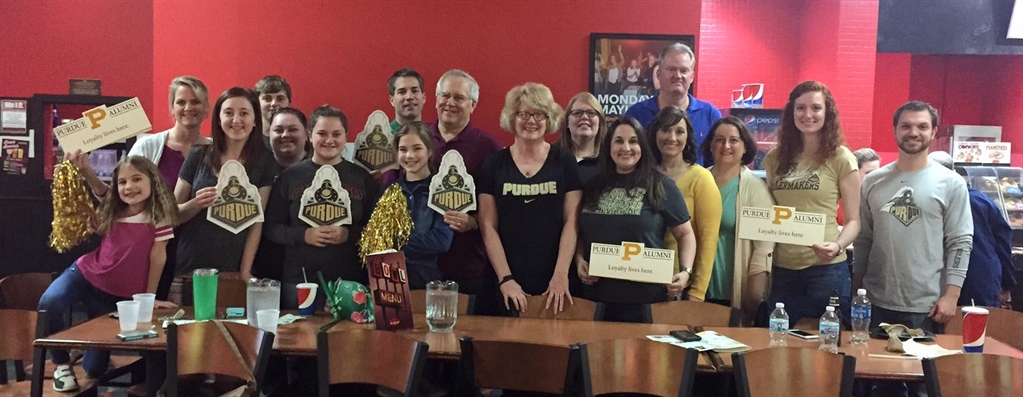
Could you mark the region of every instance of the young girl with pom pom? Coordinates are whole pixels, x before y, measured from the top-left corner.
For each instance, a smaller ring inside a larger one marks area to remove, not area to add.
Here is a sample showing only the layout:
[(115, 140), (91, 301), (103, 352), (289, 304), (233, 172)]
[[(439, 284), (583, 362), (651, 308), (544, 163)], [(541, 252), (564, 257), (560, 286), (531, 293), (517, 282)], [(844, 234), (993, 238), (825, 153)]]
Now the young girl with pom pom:
[(425, 289), (428, 282), (442, 279), (443, 275), (437, 264), (438, 255), (447, 252), (450, 247), (454, 232), (444, 221), (445, 216), (427, 207), (431, 177), (434, 172), (431, 160), (433, 156), (432, 141), (429, 127), (421, 122), (414, 122), (402, 126), (395, 134), (395, 149), (401, 170), (399, 178), (395, 183), (399, 186), (407, 200), (413, 226), (408, 244), (403, 247), (409, 278), (409, 289)]
[[(42, 296), (38, 309), (46, 311), (49, 335), (69, 327), (66, 321), (74, 303), (83, 302), (89, 318), (105, 315), (116, 309), (116, 301), (131, 300), (134, 294), (155, 292), (166, 261), (166, 244), (173, 236), (173, 226), (177, 219), (177, 206), (157, 166), (147, 159), (139, 156), (127, 156), (118, 163), (112, 175), (117, 194), (106, 194), (91, 220), (94, 231), (103, 236), (99, 248), (79, 258), (50, 285)], [(66, 350), (51, 350), (51, 358), (55, 366), (53, 388), (60, 392), (75, 390), (79, 387), (71, 365), (69, 354)], [(95, 378), (106, 372), (109, 364), (110, 351), (85, 351), (83, 366), (88, 376)], [(88, 155), (77, 151), (68, 154), (66, 160), (86, 173), (92, 172), (88, 162)], [(173, 303), (156, 301), (154, 307), (174, 307)]]

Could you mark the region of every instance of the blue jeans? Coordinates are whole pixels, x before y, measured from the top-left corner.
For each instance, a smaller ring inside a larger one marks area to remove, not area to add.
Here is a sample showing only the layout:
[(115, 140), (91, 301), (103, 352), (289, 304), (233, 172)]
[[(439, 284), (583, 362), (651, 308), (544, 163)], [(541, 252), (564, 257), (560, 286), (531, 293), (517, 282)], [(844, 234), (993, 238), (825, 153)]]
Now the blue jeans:
[(773, 310), (777, 302), (783, 302), (790, 319), (790, 327), (794, 327), (797, 322), (803, 317), (818, 318), (822, 316), (829, 302), (832, 291), (837, 289), (843, 322), (847, 322), (850, 314), (852, 279), (848, 264), (845, 261), (827, 265), (817, 265), (801, 270), (789, 270), (775, 266), (772, 270), (771, 292), (768, 300), (767, 313)]
[[(107, 314), (116, 310), (116, 302), (124, 299), (109, 294), (95, 287), (82, 275), (75, 262), (58, 277), (47, 289), (42, 296), (38, 308), (47, 312), (47, 335), (61, 331), (69, 327), (67, 323), (74, 303), (80, 302), (84, 304), (88, 317), (92, 318)], [(93, 377), (98, 377), (106, 373), (109, 366), (110, 352), (90, 350), (84, 353), (83, 366), (88, 376)], [(70, 358), (68, 350), (50, 350), (51, 359), (54, 364), (70, 364)]]

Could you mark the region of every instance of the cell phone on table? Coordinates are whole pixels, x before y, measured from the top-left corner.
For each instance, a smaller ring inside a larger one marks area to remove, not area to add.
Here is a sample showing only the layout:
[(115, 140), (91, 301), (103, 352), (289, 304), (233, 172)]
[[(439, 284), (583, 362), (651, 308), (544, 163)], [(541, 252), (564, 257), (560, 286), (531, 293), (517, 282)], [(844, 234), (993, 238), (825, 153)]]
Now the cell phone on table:
[(153, 338), (157, 337), (157, 332), (154, 330), (138, 330), (134, 331), (123, 331), (117, 335), (118, 339), (122, 341), (126, 341), (139, 340), (149, 338)]
[(115, 311), (108, 314), (110, 318), (119, 319), (119, 313)]
[(700, 341), (703, 339), (699, 336), (687, 330), (673, 330), (675, 331), (670, 331), (670, 335), (675, 338), (682, 342), (693, 342)]
[(792, 335), (805, 340), (815, 340), (819, 338), (819, 335), (809, 333), (805, 331), (794, 329), (787, 331)]

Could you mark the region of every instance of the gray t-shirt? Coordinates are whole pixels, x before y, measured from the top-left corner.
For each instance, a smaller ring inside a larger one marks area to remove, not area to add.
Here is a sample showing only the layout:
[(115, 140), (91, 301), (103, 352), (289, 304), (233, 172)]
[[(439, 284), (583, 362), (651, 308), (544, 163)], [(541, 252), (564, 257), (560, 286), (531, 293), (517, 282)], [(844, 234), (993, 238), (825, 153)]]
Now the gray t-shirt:
[[(198, 268), (215, 268), (222, 272), (239, 272), (241, 259), (248, 234), (248, 230), (235, 234), (207, 220), (208, 210), (202, 210), (190, 220), (180, 225), (176, 231), (178, 238), (175, 269), (175, 276), (187, 275)], [(178, 177), (191, 185), (190, 199), (195, 197), (197, 191), (203, 188), (217, 186), (217, 177), (212, 169), (205, 162), (206, 151), (212, 150), (212, 144), (194, 148), (186, 158)], [(271, 186), (277, 174), (277, 164), (269, 151), (265, 151), (246, 169), (250, 182), (258, 188)]]
[(963, 177), (932, 161), (921, 170), (914, 172), (901, 172), (895, 167), (895, 163), (889, 164), (868, 175), (863, 182), (860, 213), (861, 229), (855, 243), (854, 273), (863, 275), (863, 284), (873, 304), (888, 310), (916, 313), (927, 313), (940, 297), (945, 285), (962, 286), (967, 271), (972, 243), (973, 225), (967, 189)]

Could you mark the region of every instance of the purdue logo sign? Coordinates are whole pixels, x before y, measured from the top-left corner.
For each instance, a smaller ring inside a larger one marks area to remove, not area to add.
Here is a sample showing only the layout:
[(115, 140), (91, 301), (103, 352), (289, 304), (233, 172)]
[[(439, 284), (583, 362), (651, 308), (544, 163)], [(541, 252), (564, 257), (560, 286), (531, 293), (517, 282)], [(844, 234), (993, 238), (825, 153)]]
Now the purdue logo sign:
[(370, 115), (365, 128), (357, 137), (355, 141), (356, 152), (354, 158), (357, 164), (371, 172), (389, 169), (396, 167), (396, 154), (393, 147), (393, 136), (389, 132), (389, 120), (384, 112), (377, 110)]
[(330, 225), (335, 226), (346, 224), (351, 224), (350, 208), (351, 204), (348, 192), (342, 188), (338, 172), (332, 165), (325, 165), (318, 169), (310, 186), (304, 190), (299, 211), (299, 219), (313, 227)]
[(440, 170), (430, 181), (430, 193), (428, 201), (428, 207), (442, 214), (448, 211), (467, 212), (476, 209), (476, 190), (473, 179), (467, 172), (462, 156), (456, 150), (450, 150), (442, 158)]
[(208, 211), (207, 220), (235, 234), (239, 233), (253, 224), (264, 220), (260, 196), (257, 188), (249, 182), (248, 177), (242, 164), (234, 160), (230, 160), (222, 166), (216, 188), (217, 196), (213, 204)]

